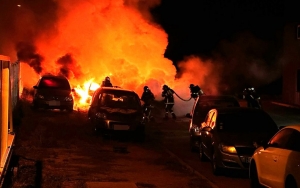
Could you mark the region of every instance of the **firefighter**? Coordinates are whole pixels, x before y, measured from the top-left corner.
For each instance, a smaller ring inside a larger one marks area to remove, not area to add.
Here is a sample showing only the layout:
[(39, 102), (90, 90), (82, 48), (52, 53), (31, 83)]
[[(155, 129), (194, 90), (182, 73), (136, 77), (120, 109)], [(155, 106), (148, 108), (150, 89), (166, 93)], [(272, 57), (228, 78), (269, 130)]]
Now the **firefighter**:
[(108, 76), (104, 78), (106, 79), (103, 81), (102, 82), (101, 87), (113, 87), (112, 82), (111, 84), (110, 79)]
[(204, 93), (201, 88), (197, 85), (195, 86), (194, 84), (190, 84), (189, 88), (190, 88), (191, 99), (192, 98), (194, 98), (196, 100), (197, 97), (203, 95)]
[(153, 93), (152, 92), (149, 88), (148, 86), (144, 86), (144, 92), (142, 93), (141, 100), (144, 102), (143, 107), (144, 112), (144, 116), (148, 121), (150, 117), (151, 108), (150, 110), (151, 106), (151, 105), (155, 98)]
[(165, 119), (168, 119), (168, 114), (171, 113), (173, 119), (176, 119), (176, 116), (174, 112), (173, 113), (174, 100), (174, 96), (173, 96), (175, 92), (170, 88), (166, 85), (163, 85), (162, 97), (164, 97), (165, 107)]
[(243, 100), (244, 98), (247, 102), (247, 106), (249, 107), (256, 108), (261, 108), (260, 98), (253, 87), (246, 87), (243, 91)]

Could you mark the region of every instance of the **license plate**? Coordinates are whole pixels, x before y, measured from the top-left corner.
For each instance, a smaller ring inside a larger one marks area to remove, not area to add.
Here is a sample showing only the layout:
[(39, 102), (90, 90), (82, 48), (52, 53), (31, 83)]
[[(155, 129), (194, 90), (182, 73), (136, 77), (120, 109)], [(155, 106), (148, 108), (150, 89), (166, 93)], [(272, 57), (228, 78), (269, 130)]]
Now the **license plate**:
[(54, 101), (49, 101), (49, 106), (60, 106), (60, 101), (58, 101), (52, 100)]
[(241, 157), (241, 161), (245, 163), (250, 163), (250, 162), (252, 158), (253, 157)]
[(127, 125), (120, 125), (116, 124), (113, 126), (114, 130), (129, 130), (129, 126)]

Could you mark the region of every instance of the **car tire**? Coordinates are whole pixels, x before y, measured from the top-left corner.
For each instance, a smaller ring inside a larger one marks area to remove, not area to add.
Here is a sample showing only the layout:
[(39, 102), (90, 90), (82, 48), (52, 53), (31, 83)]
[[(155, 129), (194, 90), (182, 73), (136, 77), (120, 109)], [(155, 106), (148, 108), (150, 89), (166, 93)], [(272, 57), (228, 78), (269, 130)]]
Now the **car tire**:
[(212, 170), (214, 175), (218, 176), (222, 174), (222, 168), (221, 168), (217, 165), (215, 153), (216, 152), (212, 152), (212, 156), (211, 160)]
[(200, 161), (207, 161), (207, 158), (205, 154), (204, 153), (202, 142), (199, 142), (199, 157)]
[(297, 188), (298, 187), (296, 182), (294, 178), (292, 176), (288, 176), (285, 182), (285, 188)]
[(250, 175), (249, 173), (250, 177), (250, 187), (253, 188), (262, 188), (261, 184), (259, 182), (257, 170), (255, 162), (253, 162), (250, 167)]
[(71, 106), (66, 109), (68, 113), (69, 112), (73, 112), (74, 111), (73, 106)]

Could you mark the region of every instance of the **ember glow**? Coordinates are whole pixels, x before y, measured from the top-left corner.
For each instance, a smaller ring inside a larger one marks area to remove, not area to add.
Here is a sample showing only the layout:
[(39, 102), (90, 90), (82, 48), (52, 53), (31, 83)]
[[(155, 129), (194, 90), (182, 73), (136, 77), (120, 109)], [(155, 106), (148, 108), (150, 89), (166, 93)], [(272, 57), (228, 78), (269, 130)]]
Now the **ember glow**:
[[(157, 24), (152, 22), (147, 12), (152, 5), (157, 4), (157, 0), (153, 1), (153, 4), (148, 1), (128, 0), (110, 0), (102, 1), (92, 0), (88, 1), (78, 0), (76, 1), (62, 0), (59, 4), (57, 13), (59, 17), (54, 29), (36, 37), (34, 43), (34, 47), (31, 47), (32, 52), (25, 55), (32, 54), (31, 58), (36, 57), (40, 58), (27, 64), (32, 68), (39, 70), (39, 75), (46, 73), (63, 74), (68, 77), (72, 86), (75, 89), (76, 101), (75, 107), (83, 107), (88, 105), (91, 97), (92, 90), (98, 87), (106, 76), (109, 76), (113, 85), (136, 91), (140, 96), (144, 86), (147, 85), (155, 95), (157, 100), (161, 100), (162, 85), (166, 84), (172, 88), (183, 98), (190, 98), (188, 87), (190, 83), (201, 84), (202, 76), (196, 73), (197, 79), (190, 75), (185, 78), (175, 79), (176, 75), (176, 69), (172, 61), (164, 57), (164, 53), (168, 43), (167, 35), (163, 29)], [(33, 77), (24, 76), (24, 85), (35, 85), (31, 81)], [(182, 110), (187, 103), (183, 101), (184, 105), (179, 105)], [(184, 111), (184, 114), (190, 110), (190, 103), (188, 109)], [(38, 62), (38, 66), (31, 63)], [(136, 7), (142, 7), (142, 10)]]

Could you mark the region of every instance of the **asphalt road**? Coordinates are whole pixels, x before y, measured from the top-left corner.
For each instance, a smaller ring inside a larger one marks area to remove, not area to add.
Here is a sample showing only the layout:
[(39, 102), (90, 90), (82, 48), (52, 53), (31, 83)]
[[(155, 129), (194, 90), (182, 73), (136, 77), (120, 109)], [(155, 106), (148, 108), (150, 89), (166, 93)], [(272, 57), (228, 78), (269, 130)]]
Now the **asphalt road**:
[[(93, 188), (98, 187), (125, 187), (153, 188), (157, 187), (170, 188), (200, 187), (207, 188), (249, 187), (248, 172), (232, 171), (220, 176), (213, 175), (209, 162), (200, 162), (198, 154), (190, 151), (189, 146), (189, 137), (188, 133), (189, 119), (182, 117), (175, 119), (163, 120), (163, 107), (158, 103), (153, 110), (154, 121), (147, 125), (147, 135), (145, 143), (136, 143), (125, 137), (113, 137), (106, 139), (94, 135), (92, 129), (87, 122), (85, 111), (76, 111), (70, 114), (58, 111), (43, 111), (33, 112), (25, 101), (23, 106), (24, 114), (21, 124), (16, 130), (15, 154), (18, 160), (18, 173), (13, 178), (13, 182), (10, 187), (16, 188), (31, 187)], [(263, 107), (273, 118), (279, 127), (291, 124), (300, 124), (299, 109), (284, 106), (267, 101), (263, 103)]]
[(92, 128), (87, 121), (87, 115), (85, 111), (75, 111), (72, 113), (49, 110), (31, 111), (28, 101), (24, 101), (23, 106), (24, 116), (19, 127), (16, 127), (16, 139), (14, 149), (14, 156), (17, 162), (16, 175), (11, 177), (12, 181), (7, 187), (18, 188), (27, 188), (31, 187), (40, 188), (93, 188), (98, 187), (105, 188), (107, 187), (112, 188), (116, 187), (125, 188), (201, 188), (212, 188), (211, 184), (207, 179), (200, 176), (192, 171), (179, 161), (177, 157), (164, 148), (160, 143), (156, 142), (160, 136), (158, 135), (151, 135), (151, 129), (147, 129), (147, 134), (146, 141), (142, 143), (133, 140), (125, 134), (115, 135), (111, 135), (111, 137), (104, 137), (95, 135)]
[[(156, 122), (151, 124), (153, 130), (156, 130), (161, 136), (160, 141), (164, 146), (168, 150), (175, 155), (187, 166), (193, 169), (195, 173), (201, 174), (205, 178), (215, 187), (224, 188), (239, 188), (241, 187), (246, 188), (250, 188), (249, 180), (247, 171), (229, 171), (223, 175), (217, 176), (212, 174), (211, 166), (210, 162), (201, 162), (198, 157), (198, 153), (194, 153), (190, 151), (189, 144), (189, 136), (188, 131), (189, 123), (189, 119), (184, 117), (180, 117), (175, 120), (171, 120), (165, 121), (160, 118)], [(300, 124), (300, 109), (294, 106), (289, 105), (282, 103), (274, 101), (263, 101), (263, 109), (272, 117), (279, 127), (294, 124)], [(244, 101), (240, 101), (241, 106), (246, 106), (246, 103)]]

